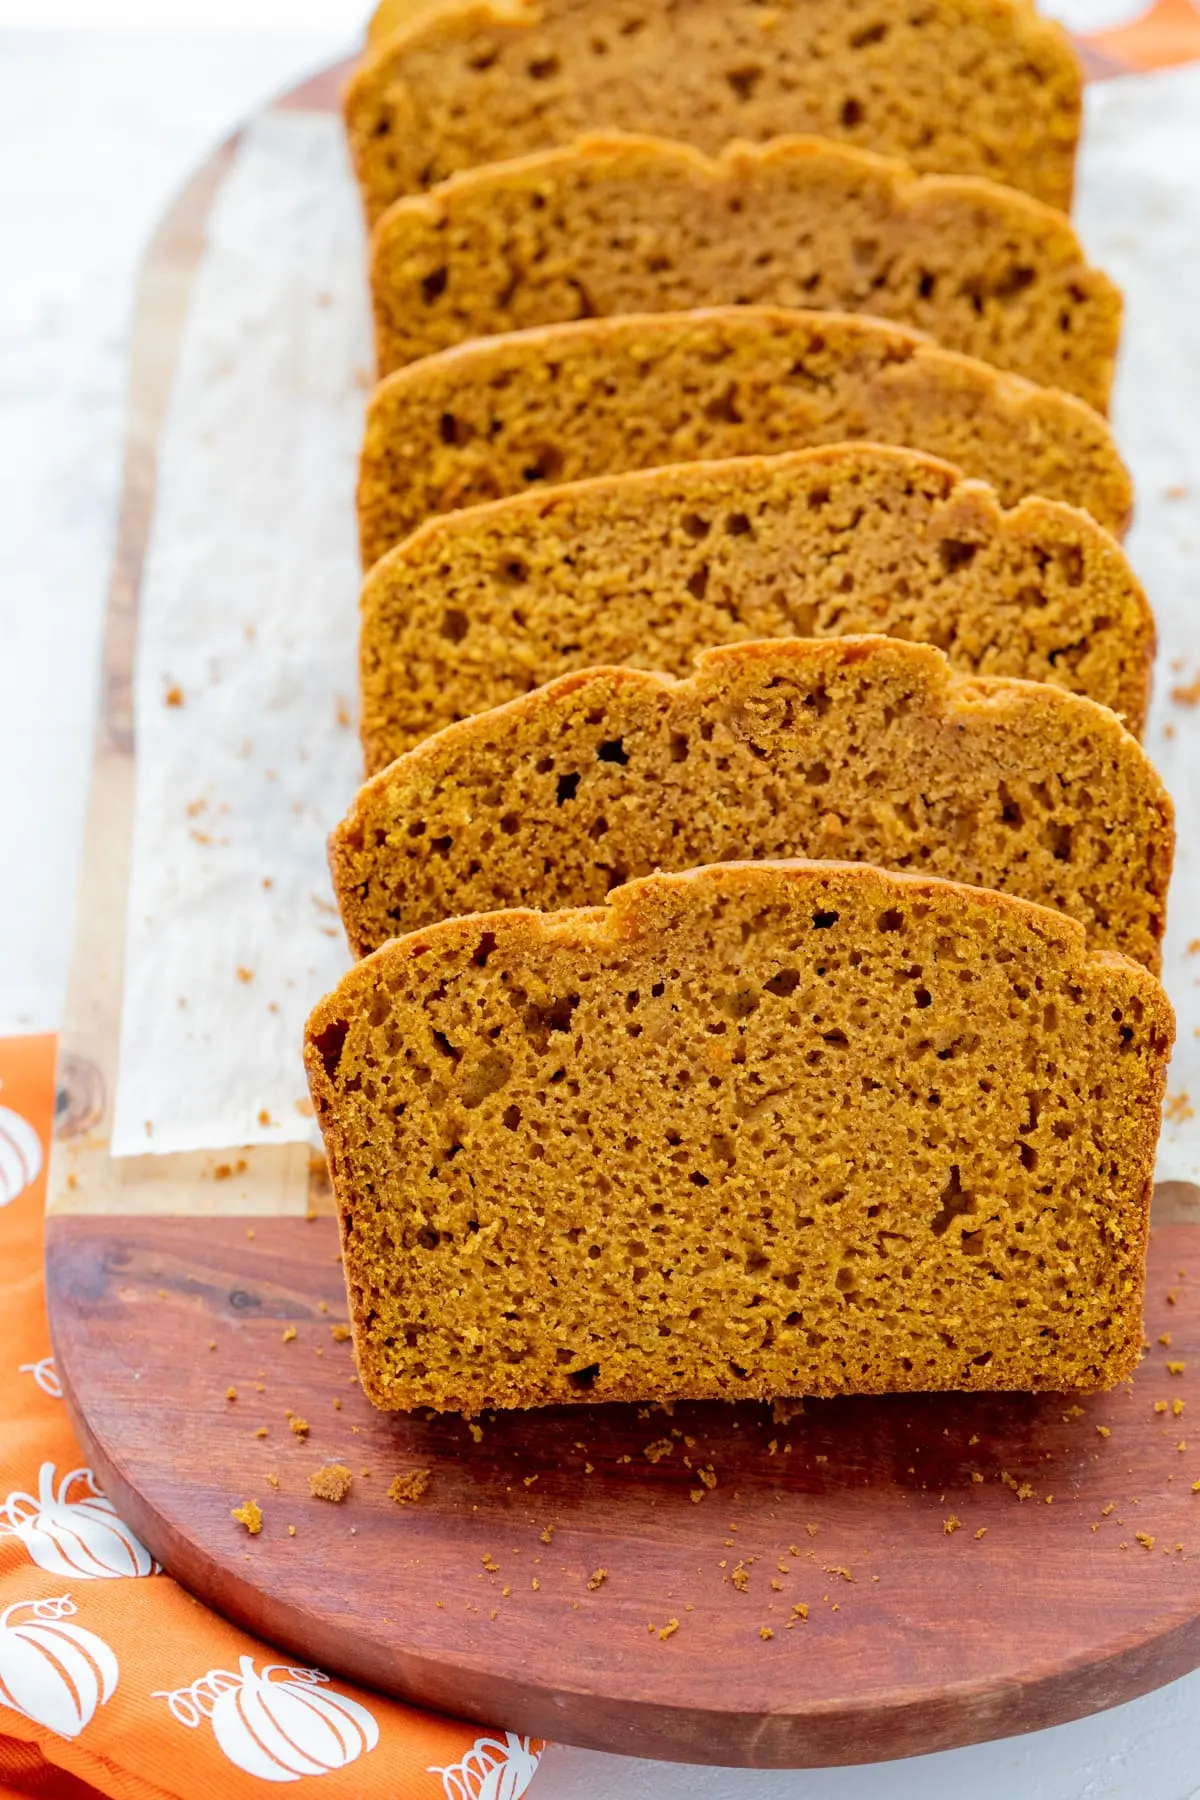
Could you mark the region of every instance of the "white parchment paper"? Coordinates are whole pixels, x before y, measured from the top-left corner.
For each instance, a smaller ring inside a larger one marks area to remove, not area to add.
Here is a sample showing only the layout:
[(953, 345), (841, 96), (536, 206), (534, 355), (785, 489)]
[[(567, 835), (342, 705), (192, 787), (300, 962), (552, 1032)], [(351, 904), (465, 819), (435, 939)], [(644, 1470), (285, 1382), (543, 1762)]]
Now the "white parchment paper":
[[(358, 587), (352, 488), (369, 355), (360, 216), (336, 120), (319, 114), (267, 115), (252, 127), (215, 207), (163, 443), (154, 530), (143, 590), (137, 682), (138, 785), (114, 1155), (316, 1138), (305, 1108), (299, 1045), (306, 1011), (347, 965), (324, 862), (324, 836), (351, 797), (361, 766), (352, 715)], [(1171, 697), (1200, 679), (1200, 66), (1091, 87), (1076, 216), (1091, 258), (1108, 269), (1127, 294), (1126, 332), (1113, 419), (1137, 485), (1137, 519), (1128, 547), (1157, 612), (1161, 640), (1155, 704), (1146, 741), (1177, 801), (1179, 838), (1165, 970), (1180, 1022), (1159, 1177), (1200, 1179), (1200, 1086), (1200, 944), (1200, 807), (1200, 707)]]
[(119, 1076), (112, 1147), (115, 1155), (286, 1141), (312, 1136), (299, 1051), (303, 1021), (313, 1001), (338, 979), (348, 960), (325, 869), (324, 839), (360, 779), (361, 758), (353, 721), (359, 576), (352, 493), (370, 360), (361, 218), (336, 119), (327, 115), (267, 114), (252, 126), (212, 211), (208, 249), (196, 282), (161, 452), (155, 518), (142, 593), (136, 692), (138, 778)]
[(1158, 1178), (1200, 1180), (1200, 805), (1200, 64), (1091, 86), (1087, 91), (1087, 123), (1075, 217), (1091, 259), (1108, 271), (1124, 291), (1127, 315), (1112, 419), (1136, 486), (1136, 517), (1126, 545), (1155, 610), (1160, 633), (1154, 703), (1145, 742), (1175, 801), (1178, 842), (1170, 896), (1164, 979), (1177, 1013), (1178, 1034), (1168, 1087), (1168, 1105), (1159, 1155)]

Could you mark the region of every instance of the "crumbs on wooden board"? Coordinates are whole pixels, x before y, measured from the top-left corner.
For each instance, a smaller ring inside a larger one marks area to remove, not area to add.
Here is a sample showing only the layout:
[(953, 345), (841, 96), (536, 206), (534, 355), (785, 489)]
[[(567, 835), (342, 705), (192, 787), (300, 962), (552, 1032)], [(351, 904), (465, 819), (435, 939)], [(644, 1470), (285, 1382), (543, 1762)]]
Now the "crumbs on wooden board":
[(350, 1469), (341, 1463), (325, 1464), (309, 1476), (309, 1489), (311, 1497), (335, 1504), (341, 1504), (350, 1493), (353, 1480)]
[(431, 1471), (427, 1469), (419, 1469), (407, 1475), (397, 1475), (392, 1481), (387, 1491), (388, 1497), (396, 1503), (402, 1505), (420, 1501), (428, 1489), (432, 1478)]
[(263, 1517), (259, 1504), (254, 1499), (249, 1499), (231, 1510), (231, 1517), (245, 1528), (250, 1535), (257, 1535), (262, 1531)]

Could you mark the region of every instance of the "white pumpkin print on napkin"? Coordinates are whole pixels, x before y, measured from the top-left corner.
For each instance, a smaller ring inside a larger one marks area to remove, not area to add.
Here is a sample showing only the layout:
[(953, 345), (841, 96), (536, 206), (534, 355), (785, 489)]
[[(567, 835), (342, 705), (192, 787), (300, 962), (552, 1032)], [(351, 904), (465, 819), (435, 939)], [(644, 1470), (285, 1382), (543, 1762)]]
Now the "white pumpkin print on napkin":
[(443, 1767), (431, 1767), (428, 1772), (442, 1775), (445, 1800), (521, 1800), (538, 1768), (539, 1755), (531, 1749), (531, 1739), (508, 1732), (503, 1739), (481, 1737), (459, 1763)]
[[(80, 1578), (143, 1577), (159, 1572), (159, 1566), (96, 1485), (91, 1470), (83, 1467), (64, 1475), (55, 1491), (55, 1465), (48, 1461), (40, 1466), (37, 1496), (20, 1491), (12, 1492), (0, 1507), (0, 1541), (14, 1537), (21, 1540), (34, 1562), (48, 1572)], [(71, 1499), (72, 1488), (82, 1489)]]
[(20, 1114), (10, 1108), (0, 1105), (0, 1209), (17, 1199), (37, 1178), (41, 1171), (43, 1158), (41, 1141), (34, 1127)]
[(53, 1355), (49, 1355), (36, 1362), (19, 1365), (18, 1373), (31, 1375), (39, 1389), (49, 1397), (58, 1400), (63, 1399), (63, 1388)]
[(67, 1622), (78, 1610), (68, 1594), (55, 1598), (16, 1602), (0, 1612), (0, 1708), (6, 1707), (64, 1738), (74, 1739), (87, 1727), (99, 1706), (107, 1702), (117, 1687), (119, 1671), (116, 1659), (108, 1644), (87, 1629)]
[(231, 1762), (246, 1773), (267, 1781), (288, 1782), (341, 1769), (376, 1747), (380, 1735), (373, 1715), (357, 1701), (326, 1688), (329, 1677), (319, 1670), (270, 1665), (258, 1674), (251, 1657), (240, 1657), (240, 1673), (214, 1669), (185, 1689), (151, 1695), (166, 1699), (175, 1718), (189, 1728), (198, 1727), (202, 1719), (209, 1720), (220, 1748)]

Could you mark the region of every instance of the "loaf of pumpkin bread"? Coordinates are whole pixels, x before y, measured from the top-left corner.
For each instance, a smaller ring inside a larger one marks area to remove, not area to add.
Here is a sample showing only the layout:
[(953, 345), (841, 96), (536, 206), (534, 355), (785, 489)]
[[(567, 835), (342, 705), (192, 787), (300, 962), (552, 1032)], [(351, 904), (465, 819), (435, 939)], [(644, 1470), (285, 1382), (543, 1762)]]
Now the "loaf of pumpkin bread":
[(972, 177), (915, 175), (910, 167), (827, 139), (794, 138), (730, 146), (715, 160), (686, 145), (649, 137), (610, 134), (458, 175), (426, 194), (398, 201), (376, 224), (370, 266), (379, 373), (471, 338), (576, 318), (685, 309), (712, 304), (769, 304), (866, 312), (926, 329), (940, 344), (1069, 392), (1106, 411), (1120, 332), (1121, 296), (1105, 275), (1090, 267), (1068, 218), (1021, 192)]
[(644, 1401), (947, 1389), (1095, 1390), (1131, 1375), (1139, 1359), (1149, 1197), (1172, 1021), (1168, 999), (1144, 965), (1089, 948), (1077, 921), (1010, 896), (857, 864), (733, 864), (645, 878), (613, 891), (607, 907), (547, 914), (511, 910), (444, 921), (392, 942), (352, 969), (310, 1017), (304, 1054), (338, 1204), (358, 1369), (366, 1393), (379, 1407), (476, 1410), (586, 1400)]
[(1006, 506), (1033, 492), (1084, 507), (1109, 530), (1121, 532), (1131, 509), (1131, 484), (1104, 419), (1082, 401), (941, 348), (909, 328), (859, 315), (735, 307), (571, 322), (463, 344), (400, 369), (379, 384), (369, 403), (358, 490), (361, 549), (365, 567), (429, 516), (543, 485), (636, 468), (805, 447), (857, 438), (909, 446), (943, 456), (993, 485)]
[(360, 649), (361, 732), (369, 774), (442, 726), (495, 706), (573, 669), (619, 663), (683, 676), (705, 646), (771, 636), (829, 637), (871, 632), (935, 643), (962, 672), (1048, 681), (1108, 705), (1139, 735), (1144, 723), (1156, 629), (1145, 596), (1119, 545), (1086, 514), (1056, 502), (1029, 497), (1005, 512), (992, 491), (933, 458), (900, 448), (855, 444), (601, 477), (433, 518), (373, 566), (362, 589)]
[(401, 195), (421, 191), (459, 170), (566, 143), (595, 128), (649, 131), (716, 153), (729, 141), (811, 132), (906, 159), (921, 170), (976, 174), (1023, 189), (1064, 210), (1070, 205), (1081, 108), (1081, 71), (1064, 31), (1038, 17), (1030, 0), (925, 0), (919, 8), (878, 0), (709, 0), (471, 0), (438, 7), (413, 20), (409, 0), (401, 0), (401, 29), (385, 37), (377, 25), (367, 59), (346, 90), (344, 108), (354, 164), (370, 219)]
[(524, 906), (545, 910), (592, 905), (630, 877), (737, 858), (834, 857), (914, 870), (1004, 891), (1057, 908), (1083, 923), (1093, 947), (1118, 950), (1158, 972), (1173, 851), (1173, 813), (1168, 794), (1144, 750), (1107, 708), (1041, 683), (955, 676), (940, 650), (881, 637), (773, 640), (705, 651), (687, 681), (618, 667), (584, 671), (443, 730), (369, 780), (330, 839), (330, 864), (342, 919), (355, 956), (451, 914)]

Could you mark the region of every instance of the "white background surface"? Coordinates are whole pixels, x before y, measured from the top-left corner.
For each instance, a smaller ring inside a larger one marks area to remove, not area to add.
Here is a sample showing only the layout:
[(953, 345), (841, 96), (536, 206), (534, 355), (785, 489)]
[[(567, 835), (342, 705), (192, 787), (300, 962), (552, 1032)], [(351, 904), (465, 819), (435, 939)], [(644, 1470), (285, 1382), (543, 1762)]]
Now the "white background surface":
[[(205, 4), (103, 4), (98, 0), (0, 0), (0, 25), (127, 22), (241, 24), (258, 30), (57, 37), (0, 33), (0, 1031), (54, 1029), (61, 1000), (94, 695), (94, 673), (116, 495), (128, 318), (137, 257), (155, 218), (188, 171), (244, 113), (344, 49), (365, 11), (352, 0), (205, 0)], [(756, 1773), (649, 1765), (565, 1750), (552, 1751), (534, 1789), (535, 1800), (1096, 1800), (1196, 1800), (1200, 1793), (1200, 1678), (1193, 1677), (1127, 1708), (1027, 1739), (884, 1767), (811, 1773)], [(1117, 0), (1058, 0), (1053, 9), (1099, 25), (1138, 10)]]

